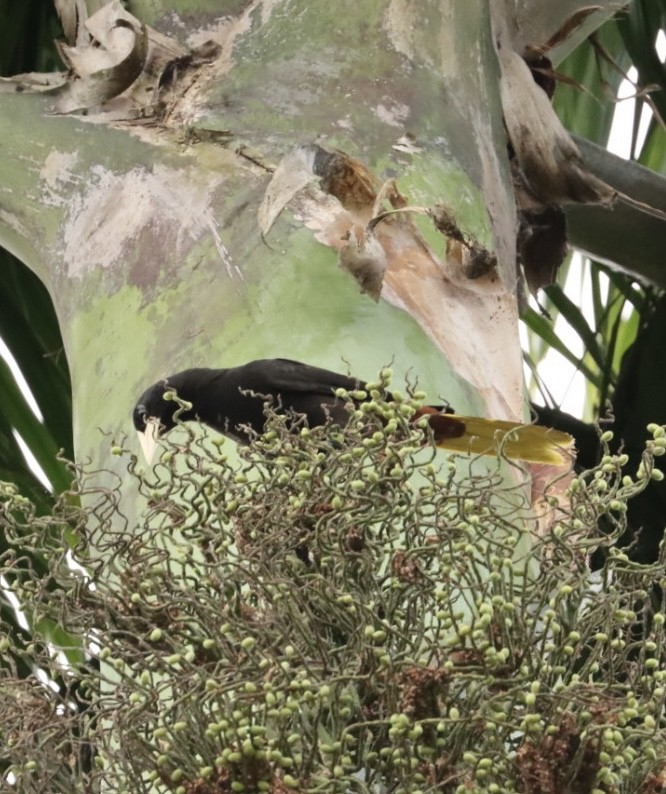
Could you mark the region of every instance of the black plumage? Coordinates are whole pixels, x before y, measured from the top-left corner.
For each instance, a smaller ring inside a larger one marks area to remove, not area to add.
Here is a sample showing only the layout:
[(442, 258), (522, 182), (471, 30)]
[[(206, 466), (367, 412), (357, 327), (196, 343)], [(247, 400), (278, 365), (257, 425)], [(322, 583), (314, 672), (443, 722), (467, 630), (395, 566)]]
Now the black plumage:
[(175, 390), (180, 400), (191, 403), (192, 409), (182, 411), (177, 415), (180, 421), (199, 420), (216, 430), (242, 443), (249, 442), (247, 426), (257, 433), (263, 432), (265, 424), (264, 401), (268, 399), (276, 411), (304, 414), (310, 427), (325, 424), (329, 416), (334, 423), (345, 423), (349, 417), (343, 401), (334, 394), (340, 388), (350, 391), (365, 386), (358, 379), (295, 361), (279, 358), (256, 360), (241, 366), (225, 369), (198, 368), (186, 370), (163, 379), (147, 389), (139, 399), (133, 413), (134, 427), (141, 433), (145, 433), (149, 419), (159, 420), (162, 432), (170, 429), (176, 425), (174, 414), (181, 408), (176, 401), (163, 399), (166, 391)]

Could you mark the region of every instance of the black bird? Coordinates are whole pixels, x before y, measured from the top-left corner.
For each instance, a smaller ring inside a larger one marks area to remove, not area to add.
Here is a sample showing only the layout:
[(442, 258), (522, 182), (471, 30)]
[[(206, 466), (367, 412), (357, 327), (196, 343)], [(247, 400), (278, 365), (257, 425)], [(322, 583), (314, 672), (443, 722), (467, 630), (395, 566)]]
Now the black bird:
[[(179, 421), (198, 420), (242, 443), (250, 443), (247, 427), (261, 434), (265, 427), (264, 399), (272, 400), (274, 410), (304, 414), (310, 427), (322, 425), (330, 418), (334, 424), (345, 424), (348, 419), (345, 402), (336, 396), (336, 389), (351, 391), (365, 388), (365, 383), (356, 378), (287, 359), (254, 360), (242, 366), (225, 369), (189, 369), (162, 379), (145, 391), (134, 408), (133, 419), (145, 455), (150, 463), (159, 434), (168, 431)], [(494, 455), (498, 441), (511, 432), (503, 445), (503, 451), (509, 457), (527, 461), (567, 465), (573, 440), (568, 434), (535, 425), (454, 415), (442, 407), (426, 406), (414, 418), (426, 414), (438, 446), (459, 452)], [(178, 402), (163, 398), (167, 391), (175, 391), (180, 399), (192, 405), (182, 410)]]
[(161, 432), (171, 429), (177, 424), (173, 416), (180, 408), (177, 402), (163, 399), (165, 392), (171, 390), (176, 392), (180, 400), (191, 403), (192, 409), (181, 411), (178, 416), (179, 421), (198, 420), (241, 443), (250, 442), (246, 426), (258, 433), (263, 431), (266, 419), (262, 397), (273, 399), (275, 411), (292, 411), (306, 415), (310, 426), (325, 425), (328, 415), (335, 423), (344, 423), (348, 418), (343, 401), (336, 397), (335, 390), (340, 388), (351, 391), (364, 386), (358, 379), (286, 359), (265, 359), (253, 361), (241, 366), (225, 369), (196, 368), (183, 371), (159, 381), (144, 392), (134, 409), (133, 416), (134, 426), (139, 433), (147, 433), (151, 420), (159, 422)]

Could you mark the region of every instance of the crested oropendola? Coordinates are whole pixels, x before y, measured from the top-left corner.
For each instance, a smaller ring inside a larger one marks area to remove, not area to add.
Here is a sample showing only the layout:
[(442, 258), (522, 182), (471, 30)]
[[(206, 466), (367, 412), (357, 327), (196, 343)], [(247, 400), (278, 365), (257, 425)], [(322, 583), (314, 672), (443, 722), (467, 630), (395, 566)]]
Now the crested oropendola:
[[(146, 458), (150, 462), (160, 433), (168, 431), (180, 421), (198, 420), (241, 443), (249, 443), (248, 427), (260, 434), (265, 428), (264, 397), (272, 400), (274, 410), (305, 415), (309, 427), (324, 425), (329, 419), (335, 424), (345, 425), (349, 417), (344, 401), (335, 394), (339, 388), (351, 392), (365, 388), (365, 383), (356, 378), (291, 360), (278, 358), (257, 360), (241, 366), (224, 369), (199, 368), (186, 370), (162, 379), (145, 391), (134, 408), (133, 419)], [(566, 433), (542, 426), (456, 415), (447, 408), (426, 406), (415, 413), (415, 419), (426, 414), (437, 446), (449, 450), (475, 454), (495, 454), (498, 442), (502, 442), (503, 452), (507, 457), (530, 462), (564, 465), (569, 463), (574, 440)], [(188, 407), (164, 398), (167, 391), (175, 391), (180, 401), (192, 405)]]

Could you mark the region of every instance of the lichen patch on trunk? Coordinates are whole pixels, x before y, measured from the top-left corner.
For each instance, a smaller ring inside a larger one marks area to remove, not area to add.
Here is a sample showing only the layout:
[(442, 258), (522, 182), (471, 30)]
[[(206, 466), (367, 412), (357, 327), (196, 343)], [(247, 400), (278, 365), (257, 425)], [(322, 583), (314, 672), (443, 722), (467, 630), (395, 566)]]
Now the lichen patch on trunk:
[(69, 277), (81, 277), (90, 270), (110, 267), (127, 256), (128, 248), (141, 240), (146, 269), (159, 268), (162, 263), (154, 260), (154, 252), (164, 250), (164, 239), (170, 240), (170, 255), (184, 258), (194, 242), (206, 234), (211, 234), (223, 267), (229, 276), (240, 276), (240, 270), (233, 262), (220, 237), (215, 218), (210, 205), (212, 193), (218, 179), (213, 175), (206, 181), (192, 179), (188, 172), (160, 166), (152, 170), (136, 167), (123, 174), (115, 174), (99, 166), (94, 171), (87, 190), (73, 199), (64, 229), (64, 259)]

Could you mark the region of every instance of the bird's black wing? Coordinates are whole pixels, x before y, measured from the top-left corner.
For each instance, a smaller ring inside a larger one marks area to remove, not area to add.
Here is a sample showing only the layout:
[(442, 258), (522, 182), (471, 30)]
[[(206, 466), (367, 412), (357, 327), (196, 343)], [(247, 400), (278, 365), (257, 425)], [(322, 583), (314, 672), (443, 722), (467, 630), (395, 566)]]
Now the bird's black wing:
[(261, 359), (237, 367), (215, 370), (189, 370), (168, 378), (169, 384), (176, 387), (183, 398), (192, 403), (194, 416), (219, 431), (233, 436), (238, 440), (247, 441), (247, 434), (238, 429), (248, 426), (260, 433), (265, 427), (264, 396), (278, 412), (291, 411), (305, 415), (311, 427), (326, 423), (329, 417), (338, 423), (344, 423), (349, 419), (343, 403), (335, 397), (335, 390), (341, 388), (352, 390), (359, 386), (359, 381), (355, 378), (287, 359)]
[(257, 360), (235, 369), (238, 380), (246, 389), (266, 394), (310, 393), (329, 396), (338, 388), (353, 390), (364, 386), (363, 382), (353, 377), (288, 359), (277, 358)]

